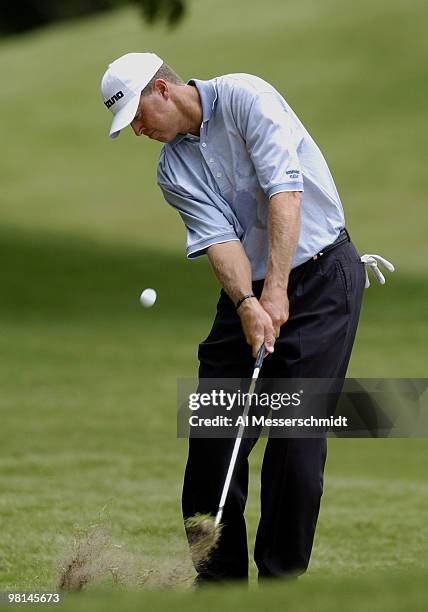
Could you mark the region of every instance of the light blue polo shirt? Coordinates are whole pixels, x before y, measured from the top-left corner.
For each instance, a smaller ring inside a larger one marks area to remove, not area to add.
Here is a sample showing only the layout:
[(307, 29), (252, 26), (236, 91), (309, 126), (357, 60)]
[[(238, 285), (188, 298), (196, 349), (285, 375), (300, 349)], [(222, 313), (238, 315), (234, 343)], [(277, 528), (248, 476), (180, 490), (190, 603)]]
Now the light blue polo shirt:
[(187, 84), (196, 86), (201, 97), (203, 116), (199, 137), (181, 134), (162, 148), (158, 165), (158, 183), (167, 202), (179, 212), (187, 229), (187, 257), (192, 258), (202, 255), (210, 245), (233, 240), (240, 240), (251, 263), (253, 280), (264, 279), (268, 258), (268, 223), (269, 201), (274, 194), (287, 191), (302, 191), (301, 218), (301, 232), (291, 267), (295, 267), (306, 261), (334, 241), (345, 224), (343, 209), (335, 184), (323, 155), (296, 115), (284, 99), (270, 84), (258, 77), (248, 74), (230, 74), (205, 81), (193, 79)]

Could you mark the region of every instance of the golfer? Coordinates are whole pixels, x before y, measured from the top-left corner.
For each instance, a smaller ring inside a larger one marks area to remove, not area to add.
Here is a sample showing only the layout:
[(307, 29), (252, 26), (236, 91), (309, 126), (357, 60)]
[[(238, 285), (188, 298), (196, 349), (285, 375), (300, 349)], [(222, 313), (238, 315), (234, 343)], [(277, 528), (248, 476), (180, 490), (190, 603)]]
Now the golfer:
[[(268, 353), (263, 366), (263, 378), (345, 378), (357, 327), (365, 280), (365, 269), (345, 227), (344, 212), (335, 184), (321, 151), (281, 94), (265, 80), (249, 74), (230, 74), (207, 80), (191, 79), (186, 83), (154, 53), (130, 53), (111, 63), (102, 80), (103, 103), (114, 113), (110, 136), (115, 138), (129, 124), (136, 135), (164, 142), (158, 165), (158, 183), (167, 202), (178, 211), (187, 229), (187, 258), (195, 258), (206, 254), (222, 288), (213, 325), (208, 337), (199, 345), (199, 378), (250, 378), (257, 350), (264, 344)], [(260, 578), (282, 578), (303, 574), (309, 563), (323, 489), (323, 475), (326, 456), (326, 438), (268, 438), (264, 455), (261, 478), (261, 514), (255, 545), (255, 558)], [(209, 562), (198, 568), (197, 583), (248, 579), (248, 552), (244, 515), (248, 486), (248, 456), (256, 440), (243, 438), (223, 517), (224, 526), (218, 546)], [(200, 513), (216, 514), (234, 439), (190, 439), (182, 501), (184, 518)]]

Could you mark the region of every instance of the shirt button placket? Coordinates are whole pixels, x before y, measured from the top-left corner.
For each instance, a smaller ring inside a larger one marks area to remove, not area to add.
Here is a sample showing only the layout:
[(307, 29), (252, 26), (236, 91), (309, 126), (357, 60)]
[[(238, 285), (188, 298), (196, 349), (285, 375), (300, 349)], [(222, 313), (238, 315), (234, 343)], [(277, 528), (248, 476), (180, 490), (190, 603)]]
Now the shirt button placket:
[(211, 171), (212, 171), (214, 177), (217, 179), (219, 187), (221, 188), (225, 185), (223, 185), (223, 181), (219, 180), (223, 178), (223, 173), (219, 171), (216, 172), (216, 166), (217, 164), (215, 158), (211, 157), (208, 157), (207, 143), (204, 141), (202, 142), (201, 143), (202, 155), (208, 162), (211, 167)]

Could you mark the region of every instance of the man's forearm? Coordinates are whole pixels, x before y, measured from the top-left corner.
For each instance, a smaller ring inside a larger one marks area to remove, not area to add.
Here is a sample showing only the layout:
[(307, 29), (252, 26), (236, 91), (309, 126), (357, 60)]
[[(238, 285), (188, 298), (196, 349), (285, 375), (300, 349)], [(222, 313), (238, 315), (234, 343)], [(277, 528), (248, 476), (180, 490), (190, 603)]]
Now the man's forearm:
[(242, 245), (239, 241), (228, 241), (230, 242), (221, 243), (210, 246), (207, 251), (210, 262), (216, 276), (222, 286), (231, 299), (236, 304), (241, 297), (252, 292), (252, 278), (251, 265)]
[[(224, 289), (236, 306), (242, 296), (252, 293), (252, 272), (250, 262), (241, 243), (237, 240), (210, 246), (207, 251), (210, 262), (217, 277)], [(270, 317), (255, 297), (244, 301), (240, 304), (237, 313), (241, 320), (243, 330), (247, 343), (251, 345), (254, 358), (263, 343), (268, 352), (274, 352), (275, 331)]]
[(289, 275), (300, 232), (300, 210), (301, 196), (300, 192), (282, 192), (272, 197), (269, 204), (269, 253), (268, 262), (264, 285), (264, 294), (282, 292), (286, 293)]

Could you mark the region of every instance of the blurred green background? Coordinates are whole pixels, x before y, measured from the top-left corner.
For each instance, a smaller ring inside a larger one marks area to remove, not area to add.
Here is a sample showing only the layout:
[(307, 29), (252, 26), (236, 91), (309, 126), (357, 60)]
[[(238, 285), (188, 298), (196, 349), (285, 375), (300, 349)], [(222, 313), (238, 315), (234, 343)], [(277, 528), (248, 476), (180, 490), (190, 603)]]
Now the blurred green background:
[[(1, 311), (0, 591), (54, 588), (62, 555), (72, 542), (75, 524), (88, 525), (107, 506), (114, 538), (129, 550), (145, 556), (156, 573), (166, 560), (185, 558), (186, 550), (180, 512), (180, 491), (187, 446), (175, 433), (176, 378), (197, 373), (197, 343), (208, 334), (219, 288), (205, 260), (185, 261), (185, 233), (177, 214), (164, 203), (155, 179), (160, 143), (135, 138), (128, 129), (114, 143), (107, 138), (111, 118), (100, 98), (99, 81), (108, 63), (127, 51), (155, 51), (184, 78), (208, 78), (230, 72), (250, 72), (267, 79), (281, 91), (325, 153), (344, 204), (349, 231), (359, 251), (380, 253), (395, 263), (397, 273), (388, 276), (386, 286), (373, 285), (366, 293), (360, 326), (348, 375), (371, 377), (426, 377), (427, 307), (426, 172), (425, 168), (426, 112), (427, 3), (422, 0), (316, 0), (255, 2), (208, 0), (191, 2), (181, 27), (145, 26), (134, 6), (4, 39), (0, 44), (2, 122), (0, 180), (2, 278)], [(278, 585), (257, 593), (234, 589), (199, 594), (199, 605), (259, 609), (268, 603), (298, 609), (426, 609), (427, 440), (346, 440), (330, 440), (325, 491), (310, 571), (297, 585)], [(150, 609), (193, 609), (197, 604), (192, 593), (126, 593), (105, 587), (65, 602), (64, 609), (133, 609), (145, 602)], [(251, 484), (247, 515), (251, 548), (257, 526), (259, 474), (263, 440), (251, 456)], [(142, 310), (137, 298), (144, 287), (156, 287), (159, 301), (152, 310)]]

